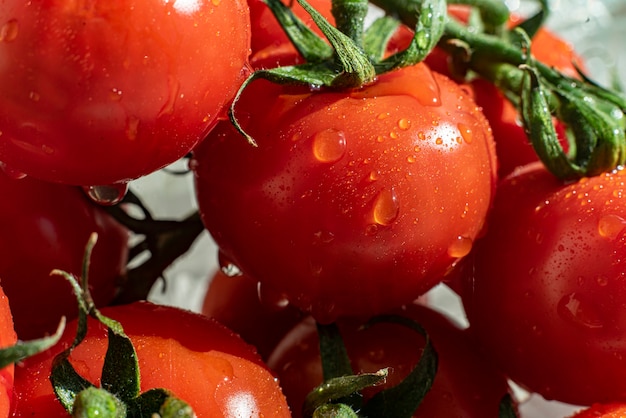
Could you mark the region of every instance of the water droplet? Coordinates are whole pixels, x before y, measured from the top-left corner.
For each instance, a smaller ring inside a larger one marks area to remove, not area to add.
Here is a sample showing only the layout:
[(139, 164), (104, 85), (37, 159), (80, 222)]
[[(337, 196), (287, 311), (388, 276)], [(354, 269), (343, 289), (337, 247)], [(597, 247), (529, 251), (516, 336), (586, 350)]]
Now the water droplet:
[(29, 93), (29, 97), (32, 101), (37, 102), (39, 101), (41, 97), (40, 94), (34, 91), (32, 91)]
[(384, 226), (389, 225), (396, 220), (399, 214), (399, 202), (395, 191), (392, 187), (391, 189), (385, 189), (381, 190), (375, 200), (374, 205), (373, 215), (375, 223)]
[(323, 162), (335, 162), (341, 159), (345, 154), (347, 146), (346, 140), (344, 132), (334, 129), (327, 129), (316, 134), (313, 140), (313, 152), (317, 160)]
[(380, 113), (379, 115), (378, 113), (377, 119), (381, 120), (385, 119), (391, 115), (388, 113)]
[(407, 162), (410, 163), (415, 163), (417, 159), (418, 158), (414, 155), (409, 155), (407, 158)]
[(458, 123), (458, 128), (464, 141), (468, 144), (471, 144), (473, 140), (473, 134), (471, 128), (464, 124), (460, 123), (459, 125)]
[(408, 130), (410, 127), (410, 120), (403, 118), (398, 121), (398, 127), (402, 130)]
[(19, 27), (17, 19), (11, 19), (0, 27), (0, 42), (10, 42), (15, 40), (18, 35)]
[(448, 249), (448, 255), (455, 258), (460, 258), (466, 256), (471, 251), (473, 244), (472, 238), (462, 236), (458, 236), (454, 242), (450, 246)]
[(605, 276), (601, 275), (596, 278), (596, 282), (599, 286), (603, 287), (608, 285), (609, 281), (609, 279)]
[(319, 231), (313, 234), (314, 238), (313, 243), (315, 245), (324, 244), (328, 244), (332, 242), (335, 238), (334, 234), (332, 232), (326, 231)]
[(562, 318), (578, 326), (592, 330), (602, 328), (604, 325), (595, 305), (588, 300), (585, 300), (582, 296), (575, 293), (570, 294), (565, 296), (558, 302), (557, 311)]
[(420, 131), (417, 135), (419, 140), (425, 140), (426, 138), (426, 136), (424, 132)]
[(438, 145), (442, 145), (443, 143), (443, 139), (441, 137), (437, 137), (439, 138), (436, 138), (435, 143)]
[(111, 101), (117, 102), (121, 100), (122, 98), (122, 91), (116, 88), (112, 88), (109, 94), (109, 96)]
[(16, 170), (8, 166), (4, 163), (0, 162), (0, 170), (8, 177), (15, 180), (19, 180), (24, 178), (28, 175), (18, 170)]
[(380, 178), (380, 174), (379, 171), (375, 170), (372, 170), (370, 173), (368, 178), (370, 182), (374, 182), (376, 181)]
[(601, 217), (598, 223), (598, 231), (599, 235), (605, 238), (611, 239), (615, 239), (623, 232), (626, 227), (626, 219), (625, 219), (618, 215), (613, 214), (609, 214)]
[(257, 292), (260, 303), (264, 306), (272, 309), (279, 310), (285, 309), (289, 305), (289, 301), (286, 295), (282, 293), (275, 291), (273, 288), (266, 286), (259, 282), (257, 285)]
[(120, 202), (126, 194), (128, 190), (128, 183), (117, 183), (109, 185), (105, 185), (87, 186), (83, 187), (88, 196), (96, 203), (107, 206), (114, 205)]
[(168, 88), (169, 90), (167, 100), (160, 110), (157, 116), (160, 117), (166, 115), (171, 115), (174, 110), (176, 101), (179, 96), (180, 86), (180, 82), (172, 77), (168, 77)]
[(368, 236), (375, 236), (378, 231), (378, 225), (374, 224), (368, 224), (365, 229), (365, 235)]
[(225, 253), (220, 250), (218, 253), (218, 264), (222, 273), (228, 277), (235, 277), (243, 275), (240, 269)]
[(136, 139), (137, 138), (139, 123), (139, 119), (136, 117), (132, 116), (127, 119), (126, 124), (126, 137), (131, 141)]

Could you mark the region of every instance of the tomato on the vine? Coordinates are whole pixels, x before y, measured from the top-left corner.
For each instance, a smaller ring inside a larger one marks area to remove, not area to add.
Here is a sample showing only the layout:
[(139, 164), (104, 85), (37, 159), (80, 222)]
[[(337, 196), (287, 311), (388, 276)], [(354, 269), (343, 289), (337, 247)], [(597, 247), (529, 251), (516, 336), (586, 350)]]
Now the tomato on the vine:
[(586, 405), (596, 402), (624, 401), (626, 393), (626, 271), (626, 173), (623, 169), (565, 184), (558, 180), (539, 163), (533, 163), (515, 171), (501, 183), (497, 191), (486, 234), (477, 241), (471, 256), (472, 268), (468, 268), (465, 285), (461, 292), (472, 333), (483, 349), (509, 377), (530, 390), (547, 398), (577, 405)]
[[(8, 298), (0, 286), (0, 349), (12, 346), (17, 342), (17, 336), (14, 329), (12, 315)], [(0, 416), (5, 418), (9, 416), (14, 390), (14, 365), (12, 364), (0, 369)]]
[(13, 179), (0, 172), (0, 193), (5, 201), (0, 208), (0, 283), (10, 299), (16, 330), (21, 340), (39, 338), (55, 330), (62, 316), (75, 317), (77, 313), (76, 303), (69, 284), (61, 278), (49, 276), (52, 270), (58, 268), (77, 274), (81, 273), (82, 259), (89, 236), (93, 232), (99, 233), (99, 242), (94, 250), (91, 262), (91, 287), (94, 300), (99, 304), (106, 304), (112, 300), (126, 268), (129, 232), (102, 209), (90, 201), (79, 187), (49, 183), (30, 178)]
[(276, 85), (261, 79), (250, 84), (235, 109), (244, 129), (259, 143), (253, 148), (229, 123), (219, 124), (195, 151), (190, 165), (194, 171), (199, 208), (205, 225), (225, 255), (246, 274), (260, 281), (262, 289), (271, 291), (325, 323), (343, 315), (366, 315), (381, 312), (412, 301), (438, 283), (453, 264), (470, 251), (474, 239), (479, 234), (492, 199), (496, 167), (491, 131), (475, 103), (452, 81), (420, 64), (382, 75), (373, 84), (349, 91), (320, 91)]
[(0, 25), (2, 29), (0, 80), (0, 163), (10, 169), (50, 181), (89, 186), (122, 182), (148, 174), (182, 157), (205, 136), (212, 124), (223, 115), (223, 108), (232, 98), (246, 75), (245, 67), (250, 44), (249, 11), (245, 0), (215, 1), (109, 0), (78, 2), (65, 0), (43, 1), (9, 0), (0, 4)]
[[(119, 321), (135, 347), (139, 363), (142, 393), (151, 388), (165, 388), (190, 405), (198, 417), (246, 416), (289, 417), (289, 411), (283, 394), (275, 378), (250, 345), (246, 344), (234, 333), (215, 321), (204, 316), (176, 308), (156, 305), (148, 302), (137, 302), (132, 304), (105, 308), (101, 310), (102, 314)], [(68, 414), (55, 397), (49, 378), (53, 357), (72, 343), (76, 330), (76, 322), (69, 324), (60, 343), (48, 351), (26, 360), (16, 368), (15, 381), (16, 398), (13, 412), (15, 417), (37, 416), (64, 417)], [(107, 329), (96, 320), (90, 319), (87, 337), (72, 353), (69, 359), (79, 374), (91, 382), (96, 382), (100, 375), (107, 346)]]
[[(420, 324), (429, 335), (438, 357), (438, 369), (432, 386), (412, 417), (460, 417), (471, 418), (496, 417), (501, 399), (510, 391), (506, 378), (493, 367), (487, 359), (481, 357), (464, 331), (448, 317), (428, 307), (411, 303), (397, 313)], [(397, 385), (416, 365), (424, 348), (424, 337), (414, 330), (400, 324), (382, 321), (363, 328), (364, 321), (340, 320), (338, 324), (354, 373), (372, 373), (384, 368), (389, 368), (389, 375), (383, 385), (367, 389), (362, 393), (366, 400), (381, 390)], [(268, 365), (277, 373), (295, 417), (300, 417), (305, 397), (313, 388), (322, 383), (322, 371), (318, 338), (314, 321), (309, 318), (292, 329), (278, 345), (268, 360)]]
[(258, 282), (250, 277), (243, 275), (230, 277), (220, 270), (213, 275), (203, 301), (202, 313), (213, 318), (238, 334), (247, 342), (255, 346), (262, 358), (266, 359), (281, 338), (305, 316), (299, 309), (287, 304), (282, 300), (272, 300), (259, 293)]

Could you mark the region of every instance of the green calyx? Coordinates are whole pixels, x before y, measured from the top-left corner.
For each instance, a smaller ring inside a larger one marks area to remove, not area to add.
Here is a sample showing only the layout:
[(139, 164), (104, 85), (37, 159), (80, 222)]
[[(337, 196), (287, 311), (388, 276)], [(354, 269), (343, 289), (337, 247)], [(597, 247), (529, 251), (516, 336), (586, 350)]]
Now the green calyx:
[[(87, 273), (89, 269), (90, 256), (98, 236), (93, 233), (87, 245), (83, 262), (82, 277), (80, 281), (69, 273), (56, 270), (52, 274), (63, 276), (70, 283), (77, 298), (79, 309), (77, 332), (72, 345), (54, 358), (50, 378), (54, 392), (61, 403), (71, 416), (80, 418), (107, 417), (115, 418), (122, 417), (160, 417), (164, 418), (183, 417), (193, 417), (194, 413), (188, 405), (164, 389), (154, 389), (140, 393), (140, 374), (136, 351), (131, 341), (125, 333), (120, 323), (101, 314), (94, 304), (88, 288)], [(81, 344), (87, 334), (88, 317), (94, 318), (107, 327), (108, 335), (108, 346), (100, 379), (101, 387), (97, 387), (77, 373), (69, 359), (73, 350)]]
[(337, 26), (333, 26), (317, 11), (304, 0), (296, 0), (308, 12), (326, 39), (321, 38), (297, 18), (290, 8), (280, 0), (265, 0), (293, 44), (306, 62), (300, 65), (258, 70), (252, 73), (240, 88), (231, 106), (229, 114), (232, 123), (253, 146), (257, 144), (241, 127), (235, 115), (235, 106), (244, 90), (252, 81), (261, 78), (280, 84), (304, 85), (314, 88), (353, 89), (372, 83), (378, 75), (406, 66), (413, 65), (424, 59), (436, 45), (444, 30), (446, 18), (446, 0), (426, 0), (422, 2), (413, 2), (409, 13), (414, 22), (415, 34), (409, 46), (404, 50), (387, 57), (385, 53), (388, 41), (401, 23), (394, 17), (387, 16), (376, 21), (368, 28), (364, 27), (369, 4), (368, 0), (332, 0), (332, 10)]
[[(438, 45), (451, 55), (452, 61), (461, 65), (452, 72), (469, 77), (478, 76), (493, 82), (517, 108), (527, 135), (539, 158), (556, 177), (566, 181), (610, 171), (626, 163), (626, 117), (626, 98), (619, 92), (610, 90), (596, 84), (581, 73), (579, 78), (569, 77), (535, 60), (530, 52), (531, 38), (542, 25), (549, 12), (548, 0), (540, 0), (540, 11), (511, 30), (495, 30), (504, 15), (498, 11), (503, 2), (495, 0), (459, 0), (454, 3), (469, 4), (478, 8), (484, 24), (463, 24), (452, 18), (448, 19)], [(407, 25), (413, 22), (404, 11), (410, 12), (412, 5), (398, 0), (372, 0), (376, 4), (391, 14), (399, 16)], [(567, 130), (566, 148), (558, 136), (554, 124), (555, 120), (561, 121)]]

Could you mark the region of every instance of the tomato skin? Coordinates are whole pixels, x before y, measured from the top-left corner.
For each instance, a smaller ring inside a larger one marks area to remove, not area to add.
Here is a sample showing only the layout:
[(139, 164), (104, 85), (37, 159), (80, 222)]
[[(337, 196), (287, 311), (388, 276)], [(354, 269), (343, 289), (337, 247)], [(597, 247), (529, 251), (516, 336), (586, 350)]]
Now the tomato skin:
[(164, 2), (160, 0), (99, 0), (85, 3), (66, 0), (9, 0), (0, 5), (0, 22), (11, 36), (0, 44), (0, 89), (3, 93), (0, 99), (0, 161), (12, 169), (45, 180), (86, 186), (111, 184), (143, 176), (179, 159), (204, 137), (246, 76), (244, 68), (249, 51), (250, 33), (248, 8), (244, 0), (183, 2)]
[(595, 404), (590, 407), (576, 413), (570, 418), (623, 418), (626, 414), (626, 405), (623, 403), (612, 403), (610, 404)]
[(272, 300), (270, 295), (260, 295), (258, 289), (258, 282), (250, 277), (242, 275), (230, 277), (218, 270), (212, 277), (203, 302), (202, 313), (215, 319), (241, 336), (243, 340), (255, 346), (262, 358), (266, 359), (283, 336), (304, 317), (303, 313), (292, 305), (285, 306), (281, 300)]
[(623, 312), (626, 305), (626, 234), (626, 202), (623, 197), (625, 188), (626, 172), (621, 170), (563, 185), (539, 163), (534, 163), (517, 170), (503, 181), (498, 189), (485, 236), (477, 241), (471, 256), (473, 262), (461, 293), (473, 334), (483, 349), (506, 374), (521, 385), (547, 398), (577, 405), (588, 405), (595, 402), (623, 401), (626, 397), (626, 386), (623, 377), (626, 373), (626, 317)]
[(15, 180), (0, 172), (0, 193), (4, 198), (4, 204), (0, 205), (0, 251), (3, 255), (0, 259), (0, 283), (11, 301), (16, 330), (21, 339), (39, 338), (55, 330), (62, 316), (73, 319), (77, 314), (76, 301), (69, 283), (62, 277), (49, 275), (53, 269), (61, 269), (80, 276), (85, 247), (92, 232), (98, 232), (98, 240), (91, 257), (90, 282), (92, 294), (97, 304), (106, 304), (112, 300), (117, 289), (117, 280), (125, 273), (127, 258), (129, 231), (118, 223), (101, 208), (92, 203), (78, 187), (44, 182), (30, 178)]
[[(283, 394), (273, 376), (253, 349), (221, 324), (201, 315), (171, 307), (161, 306), (146, 302), (137, 302), (129, 305), (111, 307), (102, 309), (103, 314), (119, 321), (134, 344), (138, 357), (141, 376), (141, 391), (159, 387), (168, 389), (191, 405), (199, 418), (220, 417), (229, 412), (234, 416), (242, 416), (247, 413), (254, 416), (290, 417)], [(54, 396), (48, 377), (53, 356), (71, 343), (75, 332), (75, 322), (68, 326), (61, 343), (45, 353), (26, 360), (24, 365), (16, 368), (16, 406), (13, 411), (16, 417), (27, 416), (68, 416)], [(88, 334), (85, 341), (74, 350), (70, 358), (78, 373), (95, 383), (99, 378), (107, 343), (106, 328), (90, 319)]]
[[(509, 390), (506, 379), (499, 373), (485, 359), (480, 357), (465, 332), (449, 318), (426, 306), (411, 304), (398, 313), (419, 323), (428, 332), (439, 359), (438, 371), (431, 389), (422, 402), (413, 417), (460, 417), (473, 418), (496, 417), (500, 400)], [(403, 326), (384, 322), (364, 329), (361, 321), (343, 320), (338, 323), (354, 372), (374, 372), (389, 366), (390, 375), (384, 384), (364, 391), (364, 398), (369, 399), (380, 390), (396, 385), (412, 370), (419, 359), (425, 340), (415, 331)], [(300, 417), (304, 399), (307, 393), (322, 382), (322, 374), (319, 350), (319, 343), (314, 322), (309, 318), (292, 329), (279, 344), (268, 360), (268, 364), (278, 375), (292, 409), (294, 418)]]
[[(491, 201), (495, 175), (493, 144), (487, 124), (473, 102), (453, 82), (420, 64), (381, 76), (377, 83), (352, 92), (312, 92), (273, 85), (263, 80), (253, 83), (236, 110), (246, 130), (257, 140), (259, 147), (251, 147), (228, 123), (217, 127), (203, 144), (195, 150), (191, 166), (195, 174), (197, 197), (204, 223), (224, 254), (246, 273), (302, 310), (310, 312), (323, 323), (344, 315), (370, 315), (410, 302), (439, 282), (449, 266), (466, 253), (480, 230)], [(257, 100), (268, 104), (259, 108)]]
[[(8, 298), (0, 286), (0, 349), (15, 345), (17, 341), (17, 335), (14, 329), (12, 315)], [(0, 417), (8, 417), (14, 393), (14, 365), (12, 364), (0, 370)]]

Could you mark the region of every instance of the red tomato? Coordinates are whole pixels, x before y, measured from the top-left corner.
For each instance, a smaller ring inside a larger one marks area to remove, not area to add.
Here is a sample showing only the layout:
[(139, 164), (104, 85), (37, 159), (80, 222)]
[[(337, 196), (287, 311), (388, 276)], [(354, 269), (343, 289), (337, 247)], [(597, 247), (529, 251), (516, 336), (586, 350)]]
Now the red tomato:
[[(417, 321), (428, 332), (439, 359), (438, 370), (433, 385), (413, 417), (459, 417), (472, 418), (497, 417), (500, 399), (508, 393), (509, 387), (506, 379), (500, 374), (484, 359), (479, 356), (467, 336), (457, 325), (441, 314), (424, 306), (413, 304), (406, 307), (402, 315)], [(398, 324), (380, 323), (365, 329), (356, 321), (340, 321), (339, 325), (354, 372), (374, 372), (390, 366), (390, 373), (384, 385), (377, 386), (364, 392), (365, 399), (369, 399), (378, 391), (396, 385), (414, 368), (420, 357), (424, 344), (424, 338), (413, 330)], [(322, 374), (318, 339), (314, 322), (309, 319), (296, 326), (279, 344), (267, 363), (278, 375), (295, 418), (300, 417), (305, 395), (322, 382)]]
[(109, 0), (84, 1), (56, 0), (7, 0), (0, 5), (0, 23), (2, 30), (0, 80), (0, 132), (0, 161), (11, 169), (47, 180), (88, 186), (122, 182), (150, 173), (182, 157), (203, 138), (233, 96), (246, 75), (244, 68), (249, 51), (249, 11), (244, 0), (217, 1)]
[[(504, 177), (516, 167), (539, 160), (521, 124), (521, 119), (516, 109), (493, 84), (483, 79), (477, 78), (468, 83), (470, 88), (477, 103), (482, 109), (491, 126), (495, 140), (499, 166), (498, 170), (500, 177)], [(581, 58), (576, 53), (570, 44), (547, 29), (541, 27), (532, 39), (531, 52), (537, 60), (558, 70), (569, 76), (578, 77), (576, 66), (584, 68)], [(450, 76), (449, 55), (441, 49), (436, 49), (424, 61), (434, 70)], [(469, 7), (456, 5), (449, 7), (449, 12), (454, 16), (462, 20), (467, 20), (469, 13)], [(395, 41), (401, 46), (408, 43), (412, 34), (400, 32)], [(557, 134), (563, 139), (563, 145), (567, 147), (565, 137), (565, 126), (560, 123), (556, 123)], [(512, 15), (509, 21), (511, 27), (521, 22), (521, 16)]]
[(610, 404), (595, 404), (590, 407), (579, 412), (573, 415), (571, 418), (622, 418), (626, 416), (626, 405), (623, 403), (614, 403)]
[(300, 321), (304, 315), (301, 311), (279, 299), (274, 301), (270, 295), (260, 295), (258, 291), (258, 282), (252, 278), (242, 275), (230, 277), (219, 270), (212, 278), (203, 302), (202, 313), (213, 318), (238, 334), (247, 342), (255, 346), (262, 358), (266, 358), (284, 335), (288, 331)]
[(521, 385), (549, 399), (577, 405), (586, 405), (596, 402), (624, 401), (626, 397), (626, 244), (626, 171), (621, 170), (563, 185), (538, 162), (520, 169), (504, 180), (498, 189), (485, 236), (477, 241), (473, 254), (473, 264), (462, 296), (473, 334), (487, 353), (510, 377)]
[(195, 150), (191, 166), (194, 171), (200, 211), (206, 226), (225, 255), (240, 269), (299, 308), (312, 313), (322, 323), (344, 315), (370, 315), (408, 303), (435, 285), (458, 259), (467, 254), (480, 231), (491, 201), (495, 175), (493, 144), (488, 125), (473, 101), (453, 82), (420, 64), (380, 76), (376, 83), (353, 91), (317, 91), (274, 85), (264, 80), (252, 83), (235, 110), (246, 129), (259, 143), (253, 148), (227, 123), (217, 127), (203, 144)]
[[(303, 59), (282, 28), (267, 5), (263, 0), (247, 0), (250, 8), (252, 37), (251, 48), (250, 64), (254, 69), (265, 68), (272, 68), (282, 66), (301, 64)], [(321, 32), (311, 17), (300, 5), (297, 1), (283, 1), (290, 6), (294, 14), (303, 21), (303, 23), (320, 36)], [(308, 2), (313, 7), (325, 17), (330, 23), (334, 23), (334, 19), (331, 13), (331, 2), (327, 0), (313, 0)]]
[[(0, 286), (0, 349), (15, 345), (17, 341), (17, 337), (13, 325), (13, 321), (8, 299)], [(4, 368), (0, 369), (0, 417), (8, 417), (13, 397), (14, 375), (14, 367), (12, 364)]]
[(117, 288), (117, 281), (125, 272), (127, 257), (129, 233), (102, 209), (89, 201), (80, 188), (65, 185), (49, 183), (27, 178), (19, 180), (12, 179), (0, 172), (0, 193), (5, 201), (0, 207), (0, 283), (11, 301), (16, 330), (21, 339), (33, 339), (55, 330), (62, 316), (75, 317), (77, 313), (76, 300), (68, 282), (61, 277), (49, 275), (53, 269), (62, 269), (80, 276), (85, 247), (92, 232), (97, 232), (99, 237), (91, 259), (90, 283), (94, 300), (99, 304), (105, 304), (111, 301)]
[[(252, 348), (229, 330), (209, 318), (176, 308), (155, 305), (148, 302), (138, 302), (133, 304), (102, 309), (102, 313), (120, 322), (136, 349), (140, 368), (142, 393), (151, 388), (166, 388), (191, 405), (199, 418), (231, 416), (247, 416), (290, 417), (286, 401), (276, 380)], [(53, 357), (73, 341), (75, 330), (75, 322), (69, 325), (60, 344), (42, 354), (26, 360), (23, 365), (16, 368), (16, 399), (14, 413), (16, 417), (36, 416), (65, 417), (67, 413), (56, 399), (48, 378)], [(107, 344), (106, 328), (90, 319), (88, 336), (71, 354), (70, 359), (79, 374), (92, 382), (96, 382), (100, 375)]]

